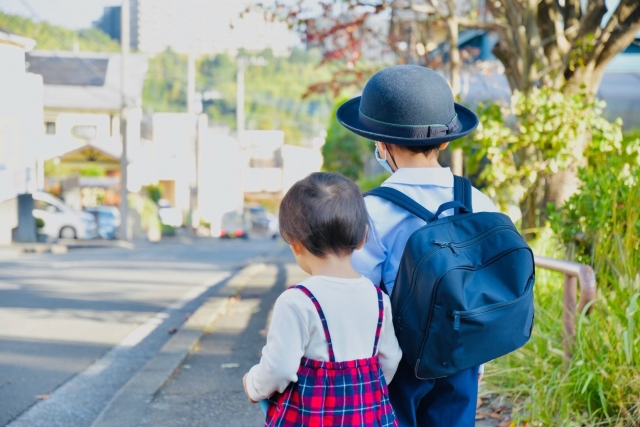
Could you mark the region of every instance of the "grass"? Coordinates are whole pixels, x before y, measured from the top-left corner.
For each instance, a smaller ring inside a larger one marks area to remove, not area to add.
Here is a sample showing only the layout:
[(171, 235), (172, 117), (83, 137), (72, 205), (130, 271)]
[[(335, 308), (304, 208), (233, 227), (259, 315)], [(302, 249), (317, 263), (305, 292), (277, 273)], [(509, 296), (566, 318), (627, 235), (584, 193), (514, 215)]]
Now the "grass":
[[(580, 313), (576, 323), (576, 338), (570, 362), (564, 358), (562, 347), (562, 299), (563, 275), (538, 269), (535, 291), (536, 317), (533, 335), (529, 343), (521, 349), (488, 364), (485, 386), (487, 392), (505, 395), (513, 402), (514, 425), (546, 426), (640, 426), (640, 254), (638, 250), (640, 237), (635, 231), (640, 219), (640, 209), (626, 209), (626, 216), (613, 219), (612, 229), (598, 233), (592, 259), (598, 282), (598, 296), (590, 314)], [(551, 232), (547, 230), (533, 246), (536, 253), (563, 259), (565, 251), (556, 244)], [(640, 206), (640, 191), (630, 191), (628, 206)]]

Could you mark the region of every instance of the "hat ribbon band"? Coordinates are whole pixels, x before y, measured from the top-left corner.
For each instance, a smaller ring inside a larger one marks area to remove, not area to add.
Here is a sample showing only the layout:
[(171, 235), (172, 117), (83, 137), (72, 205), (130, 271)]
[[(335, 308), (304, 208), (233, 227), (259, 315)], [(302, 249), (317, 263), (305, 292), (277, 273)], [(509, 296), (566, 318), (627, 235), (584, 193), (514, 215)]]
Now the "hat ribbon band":
[(398, 137), (414, 139), (423, 139), (441, 137), (445, 136), (453, 132), (460, 130), (462, 126), (456, 114), (448, 124), (444, 125), (440, 124), (424, 125), (401, 125), (383, 122), (368, 117), (359, 111), (360, 122), (367, 127), (368, 131), (381, 134)]

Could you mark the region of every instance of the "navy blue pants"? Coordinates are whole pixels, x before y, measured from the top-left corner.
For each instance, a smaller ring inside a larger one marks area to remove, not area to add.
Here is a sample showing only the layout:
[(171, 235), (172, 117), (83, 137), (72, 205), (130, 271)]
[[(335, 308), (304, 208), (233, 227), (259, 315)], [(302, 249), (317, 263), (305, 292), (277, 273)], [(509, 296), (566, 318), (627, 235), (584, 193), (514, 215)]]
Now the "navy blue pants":
[(432, 380), (421, 380), (416, 378), (412, 368), (403, 358), (389, 387), (390, 399), (399, 422), (400, 427), (474, 427), (478, 389), (478, 367), (468, 369), (451, 376)]

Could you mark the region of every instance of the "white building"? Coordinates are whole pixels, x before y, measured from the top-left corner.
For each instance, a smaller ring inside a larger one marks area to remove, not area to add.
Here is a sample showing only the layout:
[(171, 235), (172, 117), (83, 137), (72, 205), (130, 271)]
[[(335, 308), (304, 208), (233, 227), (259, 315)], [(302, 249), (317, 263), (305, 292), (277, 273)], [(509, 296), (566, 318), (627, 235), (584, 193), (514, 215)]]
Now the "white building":
[[(96, 188), (103, 188), (101, 195), (107, 194), (108, 204), (119, 204), (119, 176), (122, 147), (120, 125), (122, 110), (121, 71), (120, 54), (106, 53), (33, 51), (26, 56), (28, 70), (44, 80), (44, 116), (41, 115), (39, 129), (44, 129), (45, 135), (36, 152), (41, 165), (45, 160), (54, 159), (79, 171), (85, 167), (97, 166), (105, 170), (110, 177), (100, 186), (87, 186), (82, 196), (73, 198), (73, 203), (63, 194), (63, 199), (79, 210), (84, 202), (96, 198)], [(147, 55), (134, 54), (129, 57), (129, 71), (126, 97), (129, 107), (126, 113), (129, 168), (129, 189), (136, 192), (143, 181), (135, 163), (142, 155), (141, 125), (142, 115), (142, 92), (147, 69)]]
[(18, 225), (18, 214), (16, 198), (18, 194), (30, 193), (37, 189), (40, 178), (37, 173), (36, 156), (43, 139), (43, 88), (42, 77), (25, 71), (25, 53), (35, 47), (35, 41), (8, 33), (0, 30), (0, 93), (0, 154), (0, 244), (9, 244), (12, 239), (12, 229)]
[[(119, 158), (121, 152), (120, 119), (122, 108), (120, 55), (111, 53), (67, 52), (35, 51), (27, 55), (27, 66), (29, 71), (41, 75), (44, 81), (44, 116), (45, 142), (40, 149), (40, 155), (46, 159), (53, 158), (86, 145), (94, 146)], [(131, 108), (128, 113), (127, 132), (130, 151), (135, 151), (140, 142), (140, 131), (142, 92), (147, 69), (147, 56), (136, 54), (129, 57), (129, 75), (126, 95)]]
[(131, 44), (142, 52), (155, 53), (162, 52), (169, 47), (178, 53), (212, 54), (227, 52), (234, 54), (241, 48), (256, 51), (271, 48), (276, 55), (286, 55), (291, 47), (299, 42), (299, 38), (283, 22), (267, 22), (259, 11), (243, 12), (253, 2), (244, 0), (131, 0)]
[(242, 188), (245, 195), (261, 197), (267, 196), (280, 197), (285, 194), (295, 182), (314, 172), (320, 171), (323, 161), (320, 149), (324, 141), (316, 141), (313, 148), (300, 147), (284, 144), (284, 132), (276, 130), (252, 130), (243, 132), (241, 141), (242, 183)]

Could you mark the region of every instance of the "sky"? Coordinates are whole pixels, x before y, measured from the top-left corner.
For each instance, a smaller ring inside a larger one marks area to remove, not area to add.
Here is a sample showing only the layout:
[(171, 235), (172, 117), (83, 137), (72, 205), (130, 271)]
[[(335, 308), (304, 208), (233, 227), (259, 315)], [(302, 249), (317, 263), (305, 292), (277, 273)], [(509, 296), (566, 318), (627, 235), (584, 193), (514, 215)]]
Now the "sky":
[[(54, 24), (76, 29), (90, 27), (93, 21), (97, 20), (101, 15), (105, 6), (121, 5), (121, 0), (0, 0), (0, 11), (7, 13), (17, 14), (37, 20), (44, 20)], [(36, 16), (30, 12), (29, 5), (35, 12)]]
[[(0, 0), (0, 11), (7, 13), (11, 13), (29, 17), (35, 20), (43, 20), (48, 21), (54, 24), (76, 29), (90, 27), (93, 21), (97, 20), (101, 15), (105, 6), (121, 5), (121, 0)], [(608, 14), (604, 17), (605, 22), (618, 4), (620, 0), (605, 0), (609, 10)], [(35, 11), (36, 17), (30, 10), (31, 8)], [(638, 35), (640, 38), (640, 31)]]

